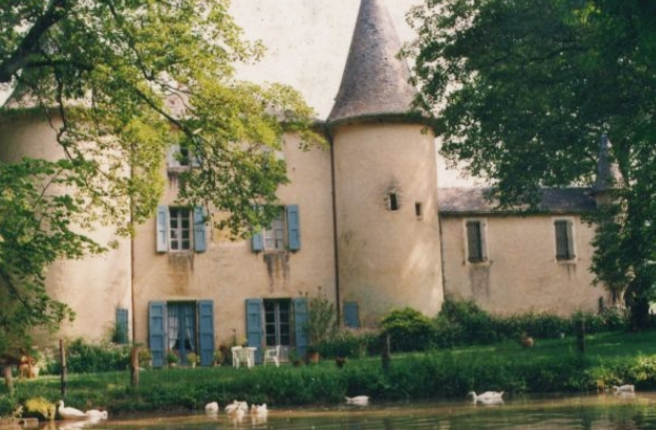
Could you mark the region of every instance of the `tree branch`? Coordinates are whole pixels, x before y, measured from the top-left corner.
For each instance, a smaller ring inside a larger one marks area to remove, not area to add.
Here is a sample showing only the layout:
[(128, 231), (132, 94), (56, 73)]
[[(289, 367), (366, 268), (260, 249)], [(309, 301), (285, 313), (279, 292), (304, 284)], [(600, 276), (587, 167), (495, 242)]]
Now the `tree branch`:
[(73, 0), (50, 0), (43, 15), (39, 17), (11, 56), (5, 61), (0, 64), (0, 83), (6, 83), (11, 82), (13, 76), (17, 74), (24, 67), (29, 64), (32, 55), (39, 52), (39, 42), (42, 37), (52, 26), (65, 17), (72, 7)]

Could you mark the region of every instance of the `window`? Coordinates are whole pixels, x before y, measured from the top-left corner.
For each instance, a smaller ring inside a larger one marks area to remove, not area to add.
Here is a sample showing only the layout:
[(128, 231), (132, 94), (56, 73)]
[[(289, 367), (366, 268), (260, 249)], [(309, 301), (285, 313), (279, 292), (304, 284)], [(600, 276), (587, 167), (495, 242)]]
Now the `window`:
[(188, 354), (192, 352), (199, 355), (201, 365), (211, 365), (214, 360), (214, 311), (213, 300), (202, 300), (197, 302), (149, 302), (149, 311), (148, 340), (153, 359), (153, 367), (160, 367), (166, 364), (166, 354), (171, 353), (175, 354), (182, 365), (188, 364)]
[(420, 221), (423, 217), (422, 205), (420, 202), (416, 202), (415, 205), (415, 210), (416, 218)]
[(285, 250), (285, 223), (282, 209), (279, 216), (273, 220), (269, 228), (263, 230), (262, 234), (264, 239), (264, 251), (277, 250)]
[(200, 158), (191, 151), (188, 145), (171, 145), (171, 146), (167, 154), (167, 167), (169, 171), (182, 170), (192, 167), (196, 167), (200, 165)]
[(472, 263), (477, 263), (485, 261), (486, 259), (484, 236), (484, 224), (479, 220), (470, 220), (466, 222), (468, 262)]
[(397, 193), (388, 193), (388, 209), (391, 211), (395, 211), (399, 210), (399, 204), (398, 197)]
[(271, 224), (268, 228), (264, 228), (261, 232), (254, 234), (251, 239), (252, 252), (266, 251), (264, 252), (275, 252), (287, 250), (292, 251), (296, 251), (300, 250), (300, 217), (298, 205), (288, 205), (281, 209), (281, 213)]
[(166, 252), (187, 252), (193, 250), (197, 252), (202, 252), (206, 251), (205, 214), (203, 207), (196, 207), (192, 209), (181, 207), (170, 207), (162, 205), (157, 208), (157, 218), (156, 222), (157, 236), (156, 240), (157, 242), (156, 250), (161, 253)]
[(555, 228), (556, 248), (556, 260), (571, 260), (575, 258), (573, 235), (573, 224), (571, 220), (556, 220), (554, 223)]
[(264, 316), (265, 338), (266, 346), (273, 346), (278, 345), (291, 346), (291, 299), (280, 299), (278, 300), (264, 300)]
[(169, 208), (169, 229), (170, 251), (182, 251), (191, 249), (191, 214), (189, 209), (185, 208)]

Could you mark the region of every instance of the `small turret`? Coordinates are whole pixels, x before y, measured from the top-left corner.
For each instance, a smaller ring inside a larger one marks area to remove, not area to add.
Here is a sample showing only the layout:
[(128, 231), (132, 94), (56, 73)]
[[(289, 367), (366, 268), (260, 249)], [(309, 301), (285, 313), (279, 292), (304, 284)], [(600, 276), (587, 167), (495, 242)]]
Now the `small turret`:
[(595, 183), (592, 189), (592, 193), (596, 200), (598, 206), (607, 200), (608, 192), (617, 188), (622, 184), (623, 178), (617, 163), (613, 161), (611, 152), (612, 148), (611, 142), (606, 133), (601, 136), (598, 162), (597, 167), (597, 175)]

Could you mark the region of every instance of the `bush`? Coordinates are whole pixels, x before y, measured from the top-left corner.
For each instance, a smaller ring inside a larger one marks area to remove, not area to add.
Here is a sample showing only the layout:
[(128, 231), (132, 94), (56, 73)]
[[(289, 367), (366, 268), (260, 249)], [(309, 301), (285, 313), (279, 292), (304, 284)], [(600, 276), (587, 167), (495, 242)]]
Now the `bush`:
[[(80, 338), (68, 343), (66, 348), (67, 356), (67, 368), (70, 373), (87, 373), (104, 372), (120, 370), (124, 370), (128, 368), (130, 361), (130, 347), (127, 345), (117, 345), (112, 343), (104, 342), (97, 344), (88, 343)], [(55, 373), (60, 373), (60, 363), (57, 363), (56, 369), (48, 369)]]
[(325, 357), (341, 357), (360, 358), (370, 354), (377, 354), (380, 349), (380, 335), (377, 331), (362, 329), (344, 328), (334, 332), (330, 338), (320, 343), (318, 347), (320, 354)]
[(430, 319), (416, 310), (408, 307), (403, 309), (392, 311), (381, 320), (381, 324), (382, 334), (389, 334), (391, 338), (392, 351), (418, 351), (425, 350), (431, 347), (434, 337), (435, 329)]

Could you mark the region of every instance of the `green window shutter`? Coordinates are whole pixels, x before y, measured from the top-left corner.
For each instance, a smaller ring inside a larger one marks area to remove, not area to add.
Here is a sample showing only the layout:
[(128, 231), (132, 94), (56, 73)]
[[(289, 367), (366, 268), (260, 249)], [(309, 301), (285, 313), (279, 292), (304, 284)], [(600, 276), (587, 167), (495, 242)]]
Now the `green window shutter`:
[(290, 205), (286, 207), (287, 232), (288, 238), (288, 247), (290, 251), (296, 251), (300, 250), (301, 245), (300, 234), (300, 230), (299, 205)]
[(116, 311), (116, 327), (117, 331), (116, 336), (116, 342), (120, 344), (128, 344), (129, 334), (128, 309), (122, 308), (117, 308)]
[(212, 365), (214, 358), (215, 345), (214, 332), (214, 305), (212, 300), (203, 300), (198, 302), (199, 338), (199, 350), (201, 365), (206, 366)]
[(359, 315), (359, 308), (357, 302), (344, 302), (343, 306), (344, 318), (344, 322), (346, 327), (353, 328), (360, 328)]
[(480, 262), (484, 260), (483, 254), (482, 241), (482, 227), (480, 221), (468, 221), (466, 224), (467, 233), (468, 253), (468, 260), (471, 262)]
[(264, 243), (263, 236), (261, 232), (257, 232), (252, 235), (251, 240), (251, 248), (253, 252), (259, 252), (263, 251), (264, 247)]
[(308, 303), (307, 298), (293, 298), (294, 322), (296, 348), (299, 356), (304, 356), (306, 352), (308, 344), (308, 339), (305, 326), (308, 319)]
[(195, 207), (193, 212), (194, 232), (194, 248), (196, 252), (205, 252), (207, 247), (206, 240), (205, 211), (203, 207)]
[(573, 239), (573, 234), (572, 223), (567, 220), (558, 220), (554, 222), (556, 238), (556, 258), (559, 260), (569, 260), (574, 258)]
[(168, 251), (168, 233), (169, 213), (168, 206), (162, 205), (157, 207), (156, 230), (156, 250), (160, 253)]
[(261, 350), (264, 343), (264, 339), (262, 325), (262, 317), (263, 299), (246, 299), (246, 330), (248, 346), (257, 347), (256, 356), (255, 358), (257, 363), (262, 363), (262, 354)]
[(152, 361), (153, 367), (161, 367), (165, 364), (166, 344), (166, 302), (149, 302), (149, 346), (152, 356)]

